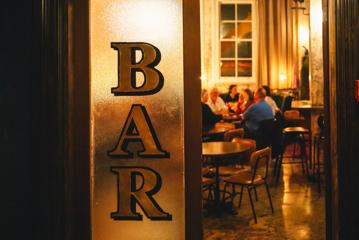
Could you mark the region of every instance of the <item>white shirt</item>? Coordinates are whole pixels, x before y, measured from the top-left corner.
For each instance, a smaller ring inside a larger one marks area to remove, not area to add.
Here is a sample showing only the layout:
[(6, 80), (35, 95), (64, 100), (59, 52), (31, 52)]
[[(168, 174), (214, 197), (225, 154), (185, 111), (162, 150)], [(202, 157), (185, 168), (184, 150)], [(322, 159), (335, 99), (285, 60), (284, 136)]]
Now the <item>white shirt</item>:
[(227, 110), (228, 108), (221, 97), (217, 97), (216, 101), (214, 103), (211, 99), (211, 98), (208, 99), (207, 104), (210, 108), (215, 114), (220, 114), (222, 110)]
[(271, 97), (267, 96), (266, 95), (265, 100), (271, 107), (273, 112), (273, 116), (275, 116), (275, 114), (277, 111), (281, 111), (280, 110), (273, 99)]

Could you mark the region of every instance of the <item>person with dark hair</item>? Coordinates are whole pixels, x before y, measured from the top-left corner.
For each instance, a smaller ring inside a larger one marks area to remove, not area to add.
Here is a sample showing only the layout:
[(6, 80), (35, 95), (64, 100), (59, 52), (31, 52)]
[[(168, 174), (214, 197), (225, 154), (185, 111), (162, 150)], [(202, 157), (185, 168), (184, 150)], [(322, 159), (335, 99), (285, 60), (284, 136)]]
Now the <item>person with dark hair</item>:
[(238, 102), (239, 96), (239, 94), (237, 90), (237, 85), (233, 84), (232, 83), (229, 87), (228, 92), (229, 93), (225, 94), (223, 99), (226, 104), (230, 107), (233, 107), (230, 105), (232, 105)]
[(208, 91), (205, 89), (203, 89), (201, 95), (202, 114), (202, 128), (205, 130), (212, 128), (215, 124), (216, 123), (222, 119), (222, 116), (220, 115), (214, 114), (210, 108), (206, 103), (207, 103), (209, 97), (208, 95)]
[(271, 107), (272, 108), (273, 116), (275, 116), (277, 112), (281, 111), (280, 110), (277, 105), (275, 101), (273, 99), (271, 95), (271, 91), (269, 87), (267, 86), (263, 86), (261, 87), (265, 90), (266, 94), (265, 100)]
[(239, 99), (236, 109), (235, 107), (235, 112), (238, 114), (244, 113), (253, 103), (254, 105), (254, 96), (252, 91), (248, 88), (246, 88), (246, 89), (242, 91), (239, 97)]
[(247, 109), (247, 111), (242, 114), (242, 118), (244, 119), (245, 123), (245, 132), (246, 136), (251, 137), (256, 136), (256, 134), (261, 122), (265, 120), (269, 120), (274, 118), (271, 106), (265, 101), (266, 93), (265, 89), (264, 88), (260, 88), (256, 91), (255, 96), (255, 104), (254, 104)]

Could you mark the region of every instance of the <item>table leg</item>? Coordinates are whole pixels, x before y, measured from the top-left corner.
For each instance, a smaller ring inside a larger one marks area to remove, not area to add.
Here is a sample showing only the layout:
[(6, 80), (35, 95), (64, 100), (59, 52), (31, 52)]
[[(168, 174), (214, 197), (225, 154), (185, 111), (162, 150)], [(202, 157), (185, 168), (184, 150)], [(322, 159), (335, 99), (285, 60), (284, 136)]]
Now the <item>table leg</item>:
[(218, 159), (216, 159), (215, 162), (216, 171), (215, 178), (216, 182), (215, 195), (215, 206), (217, 214), (218, 215), (222, 214), (221, 213), (221, 209), (220, 192), (220, 185), (219, 170), (219, 166)]

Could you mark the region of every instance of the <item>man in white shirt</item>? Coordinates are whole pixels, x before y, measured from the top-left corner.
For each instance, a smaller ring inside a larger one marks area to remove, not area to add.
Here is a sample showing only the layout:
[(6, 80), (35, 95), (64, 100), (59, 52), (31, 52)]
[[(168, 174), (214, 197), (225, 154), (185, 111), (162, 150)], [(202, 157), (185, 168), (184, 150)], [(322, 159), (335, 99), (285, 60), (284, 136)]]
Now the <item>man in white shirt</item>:
[(219, 97), (219, 92), (217, 88), (213, 88), (210, 92), (210, 96), (207, 102), (208, 107), (209, 106), (213, 113), (218, 114), (224, 114), (228, 113), (228, 108), (221, 97)]
[(267, 86), (262, 86), (266, 93), (266, 96), (264, 100), (271, 106), (273, 112), (273, 116), (277, 115), (276, 114), (276, 112), (279, 112), (280, 110), (277, 105), (276, 103), (271, 96), (270, 88)]

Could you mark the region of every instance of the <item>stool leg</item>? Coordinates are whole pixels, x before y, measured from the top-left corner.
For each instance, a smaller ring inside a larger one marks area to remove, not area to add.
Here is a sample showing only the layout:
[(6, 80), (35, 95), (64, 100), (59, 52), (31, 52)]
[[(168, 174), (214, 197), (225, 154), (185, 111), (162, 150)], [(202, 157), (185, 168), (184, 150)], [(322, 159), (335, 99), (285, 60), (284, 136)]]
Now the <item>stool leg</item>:
[(276, 179), (276, 185), (278, 185), (281, 172), (282, 167), (283, 155), (284, 153), (282, 152), (279, 158), (278, 167)]
[(241, 189), (239, 203), (238, 208), (242, 207), (241, 206), (243, 196), (244, 186), (241, 186)]
[(320, 137), (318, 137), (317, 150), (317, 154), (316, 158), (317, 162), (316, 165), (317, 163), (317, 173), (318, 189), (318, 193), (322, 192), (321, 191), (321, 186), (320, 171)]
[(252, 211), (255, 222), (256, 223), (257, 223), (257, 219), (255, 210), (251, 194), (251, 191), (249, 187), (247, 187), (248, 192), (250, 200), (250, 204), (251, 204)]
[(222, 201), (224, 204), (226, 195), (228, 183), (225, 183), (223, 191)]
[(254, 190), (255, 196), (255, 200), (258, 201), (258, 197), (255, 185), (253, 188)]
[(272, 212), (273, 214), (274, 212), (274, 210), (272, 202), (271, 195), (269, 189), (269, 187), (266, 181), (265, 184), (265, 185), (267, 193), (269, 200), (270, 205)]
[(302, 171), (304, 176), (305, 172), (305, 168), (304, 157), (305, 152), (304, 154), (305, 150), (306, 152), (305, 148), (305, 144), (303, 144), (302, 140), (300, 143), (300, 153), (301, 157)]
[(275, 160), (274, 166), (273, 169), (273, 175), (275, 178), (277, 171), (277, 167), (279, 159), (279, 155), (278, 155)]

